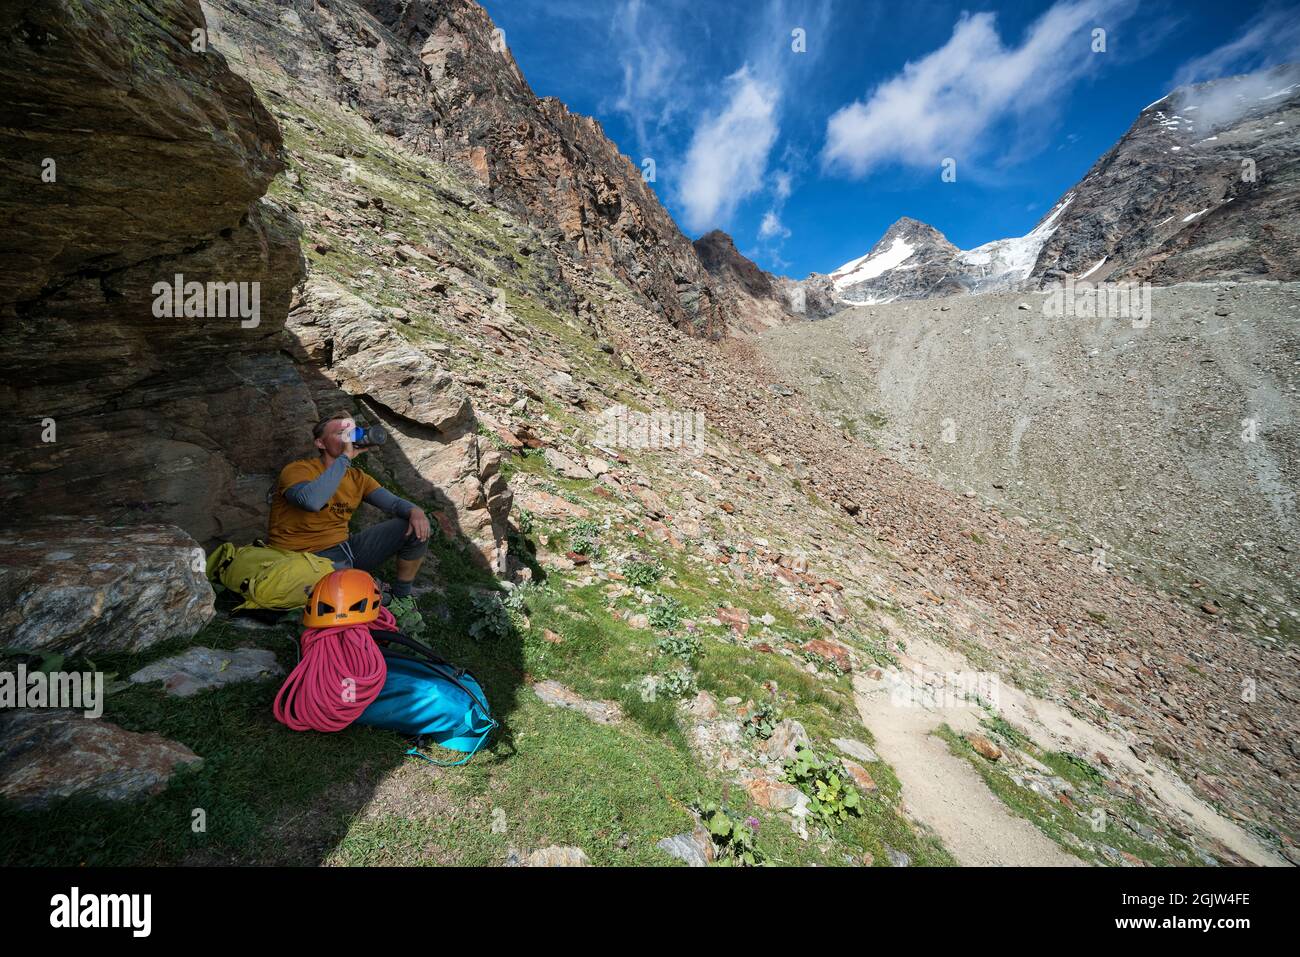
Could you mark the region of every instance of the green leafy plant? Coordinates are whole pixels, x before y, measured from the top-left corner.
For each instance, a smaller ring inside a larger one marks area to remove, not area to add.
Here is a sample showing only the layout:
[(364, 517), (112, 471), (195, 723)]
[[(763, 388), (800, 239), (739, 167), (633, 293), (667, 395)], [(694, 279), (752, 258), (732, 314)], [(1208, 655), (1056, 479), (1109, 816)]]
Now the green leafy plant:
[(697, 657), (701, 648), (700, 640), (697, 636), (689, 634), (669, 634), (660, 638), (657, 643), (657, 647), (660, 653), (689, 663)]
[(1076, 777), (1086, 780), (1090, 784), (1101, 786), (1106, 780), (1099, 770), (1086, 760), (1074, 754), (1066, 752), (1062, 752), (1058, 754), (1062, 762), (1074, 771)]
[(1007, 722), (999, 715), (995, 715), (983, 722), (989, 731), (1013, 747), (1023, 749), (1031, 743), (1029, 739)]
[(806, 660), (821, 668), (829, 671), (836, 676), (841, 676), (846, 673), (834, 659), (823, 656), (814, 652), (809, 651), (803, 653), (802, 657)]
[(858, 645), (865, 654), (877, 665), (883, 668), (897, 668), (899, 664), (897, 657), (888, 647), (887, 640), (883, 635), (878, 638), (850, 636), (850, 642)]
[(796, 786), (809, 797), (811, 810), (829, 825), (845, 822), (850, 816), (860, 816), (862, 812), (862, 797), (851, 783), (847, 773), (838, 761), (823, 759), (810, 749), (800, 745), (796, 751), (796, 756), (785, 763), (782, 780)]
[(697, 689), (695, 674), (688, 668), (683, 667), (662, 674), (657, 677), (655, 684), (656, 695), (671, 698), (680, 698), (695, 694)]
[(490, 639), (498, 640), (509, 636), (513, 624), (510, 611), (497, 593), (478, 593), (473, 596), (471, 604), (473, 619), (466, 632), (475, 640)]
[(781, 720), (776, 707), (770, 702), (761, 702), (745, 720), (742, 727), (744, 734), (748, 737), (766, 741), (772, 736), (776, 724)]
[(686, 613), (686, 608), (682, 603), (670, 596), (665, 596), (661, 594), (656, 602), (651, 608), (648, 614), (649, 623), (653, 628), (671, 631), (679, 626)]
[(530, 535), (534, 531), (535, 525), (535, 516), (529, 509), (519, 509), (516, 523), (519, 531), (524, 535)]
[(665, 570), (661, 563), (653, 559), (633, 560), (626, 565), (623, 571), (624, 576), (628, 583), (636, 587), (649, 588), (656, 584), (665, 575)]
[(707, 831), (715, 849), (715, 862), (720, 866), (763, 866), (765, 862), (763, 855), (755, 844), (760, 821), (753, 817), (743, 818), (726, 808), (713, 803), (707, 803), (696, 808), (702, 824)]
[(604, 528), (599, 522), (588, 519), (581, 519), (571, 524), (568, 531), (571, 543), (571, 550), (578, 554), (593, 557), (599, 553), (599, 540)]
[(532, 583), (519, 585), (507, 592), (503, 602), (507, 609), (511, 611), (522, 612), (527, 611), (527, 602), (534, 589)]

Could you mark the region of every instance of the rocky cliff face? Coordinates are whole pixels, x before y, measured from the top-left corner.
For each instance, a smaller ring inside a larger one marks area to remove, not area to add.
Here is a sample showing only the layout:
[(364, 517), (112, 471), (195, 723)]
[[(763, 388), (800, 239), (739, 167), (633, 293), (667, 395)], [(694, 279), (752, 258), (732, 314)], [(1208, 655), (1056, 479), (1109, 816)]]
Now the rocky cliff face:
[(777, 277), (776, 281), (781, 287), (792, 312), (799, 317), (810, 320), (826, 318), (840, 311), (846, 306), (840, 301), (832, 278), (828, 275), (814, 272), (803, 280), (794, 280), (787, 277)]
[(521, 217), (574, 254), (603, 267), (681, 329), (716, 339), (736, 320), (736, 305), (717, 293), (693, 248), (643, 180), (640, 170), (606, 138), (597, 120), (572, 113), (557, 99), (536, 97), (484, 9), (469, 0), (421, 0), (411, 3), (388, 0), (292, 0), (255, 8), (235, 0), (216, 0), (211, 6), (229, 43), (242, 48), (259, 69), (294, 75), (306, 89), (345, 105), (409, 148), (437, 158), (465, 164), (474, 173), (491, 202)]
[[(205, 545), (223, 538), (243, 543), (266, 533), (267, 491), (285, 461), (310, 452), (309, 427), (323, 412), (341, 408), (366, 412), (417, 435), (386, 452), (408, 491), (427, 492), (446, 506), (444, 529), (471, 541), (481, 562), (501, 564), (510, 495), (474, 436), (477, 425), (467, 399), (431, 359), (384, 329), (367, 336), (359, 323), (317, 340), (338, 310), (326, 310), (307, 333), (285, 333), (291, 301), (305, 274), (300, 222), (287, 204), (263, 195), (283, 165), (281, 131), (248, 82), (230, 69), (196, 0), (162, 0), (147, 7), (103, 2), (9, 4), (1, 16), (0, 102), (5, 103), (0, 148), (13, 175), (0, 184), (0, 255), (10, 267), (0, 282), (0, 316), (7, 344), (0, 362), (0, 397), (22, 416), (23, 440), (0, 451), (0, 494), (9, 523), (54, 515), (92, 515), (105, 524), (172, 521)], [(298, 317), (323, 297), (299, 296)]]
[(733, 330), (758, 331), (776, 326), (798, 317), (797, 300), (792, 302), (782, 281), (761, 269), (737, 250), (731, 237), (721, 230), (713, 230), (694, 242), (694, 248), (701, 262), (725, 297), (730, 301), (740, 304), (736, 311), (738, 324)]
[(1086, 275), (1090, 281), (1129, 278), (1163, 284), (1199, 280), (1295, 279), (1300, 276), (1300, 222), (1295, 215), (1300, 199), (1300, 156), (1294, 132), (1300, 117), (1300, 63), (1254, 74), (1183, 87), (1147, 107), (1120, 141), (1094, 165), (1072, 192), (1074, 199), (1040, 252), (1032, 274), (1036, 284)]
[[(280, 132), (247, 83), (231, 72), (220, 53), (192, 49), (193, 32), (205, 25), (197, 0), (161, 0), (149, 7), (103, 3), (8, 3), (0, 17), (1, 150), (12, 173), (0, 184), (0, 256), (8, 266), (0, 286), (0, 317), (7, 343), (0, 361), (0, 395), (6, 408), (20, 410), (23, 439), (0, 450), (0, 494), (11, 522), (34, 513), (96, 513), (108, 520), (174, 520), (201, 541), (264, 529), (258, 510), (273, 462), (314, 414), (307, 391), (278, 350), (292, 287), (304, 275), (295, 222), (284, 208), (261, 198), (280, 165)], [(209, 283), (242, 283), (244, 315), (234, 315), (224, 294), (209, 302)], [(203, 283), (202, 295), (170, 301), (156, 289), (173, 290), (179, 275), (182, 283)]]

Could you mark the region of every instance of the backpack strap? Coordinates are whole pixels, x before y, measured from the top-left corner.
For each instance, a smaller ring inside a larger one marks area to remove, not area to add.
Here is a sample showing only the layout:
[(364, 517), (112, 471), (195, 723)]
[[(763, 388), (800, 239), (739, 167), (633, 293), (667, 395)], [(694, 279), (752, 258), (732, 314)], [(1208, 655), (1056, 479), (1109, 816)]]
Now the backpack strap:
[(455, 761), (441, 761), (428, 757), (419, 750), (419, 738), (417, 738), (416, 745), (405, 752), (407, 755), (416, 756), (429, 763), (441, 767), (453, 767), (465, 764), (480, 750), (490, 734), (498, 726), (495, 719), (490, 719), (493, 724), (483, 733), (475, 744), (472, 750), (459, 760)]
[(466, 673), (466, 669), (454, 665), (437, 655), (431, 648), (399, 631), (388, 631), (372, 629), (371, 634), (376, 641), (382, 641), (402, 646), (414, 652), (418, 659), (447, 667), (458, 676)]

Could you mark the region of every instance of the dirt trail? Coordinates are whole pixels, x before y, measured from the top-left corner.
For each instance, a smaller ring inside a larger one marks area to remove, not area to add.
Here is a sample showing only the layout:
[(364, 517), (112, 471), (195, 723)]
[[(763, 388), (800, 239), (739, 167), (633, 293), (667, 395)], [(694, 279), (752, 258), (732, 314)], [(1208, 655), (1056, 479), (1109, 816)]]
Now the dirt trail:
[(964, 713), (974, 725), (973, 710), (933, 710), (913, 700), (910, 707), (895, 703), (895, 693), (909, 693), (889, 680), (875, 681), (860, 675), (854, 678), (855, 701), (862, 720), (875, 736), (875, 750), (892, 766), (902, 785), (902, 798), (905, 815), (932, 828), (962, 866), (1085, 866), (1081, 860), (1066, 852), (1028, 821), (1014, 816), (966, 761), (950, 752), (947, 743), (930, 733), (946, 722), (956, 730)]
[[(904, 813), (933, 829), (963, 866), (1085, 866), (1084, 862), (1066, 851), (1027, 820), (1013, 815), (967, 761), (951, 753), (946, 742), (931, 733), (944, 723), (959, 733), (979, 730), (979, 707), (936, 707), (931, 696), (922, 694), (917, 673), (969, 673), (975, 670), (961, 655), (924, 639), (911, 637), (908, 654), (899, 656), (900, 668), (884, 672), (878, 681), (861, 674), (854, 677), (855, 702), (861, 719), (874, 735), (876, 752), (891, 765), (901, 782)], [(1194, 796), (1183, 782), (1165, 770), (1140, 763), (1123, 742), (1049, 702), (1034, 698), (1001, 682), (997, 706), (1003, 718), (1049, 749), (1105, 754), (1115, 767), (1140, 776), (1185, 824), (1215, 838), (1246, 859), (1260, 865), (1286, 865), (1255, 838)]]

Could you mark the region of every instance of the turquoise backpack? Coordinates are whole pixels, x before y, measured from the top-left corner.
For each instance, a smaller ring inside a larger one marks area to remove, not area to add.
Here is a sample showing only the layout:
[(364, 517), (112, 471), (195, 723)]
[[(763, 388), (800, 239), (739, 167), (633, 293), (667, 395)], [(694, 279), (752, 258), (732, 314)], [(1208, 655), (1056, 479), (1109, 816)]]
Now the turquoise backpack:
[[(456, 766), (469, 761), (483, 746), (498, 723), (492, 716), (481, 687), (470, 673), (445, 661), (426, 646), (399, 632), (372, 630), (371, 634), (383, 651), (388, 669), (385, 684), (379, 695), (355, 722), (417, 737), (416, 745), (405, 752), (440, 766)], [(428, 737), (444, 748), (466, 753), (465, 758), (452, 762), (438, 761), (419, 752), (419, 738)]]

